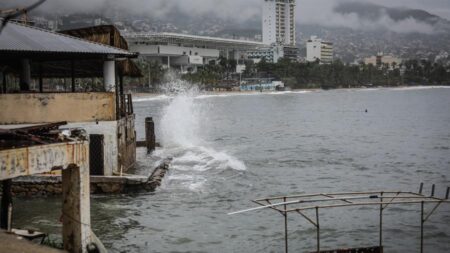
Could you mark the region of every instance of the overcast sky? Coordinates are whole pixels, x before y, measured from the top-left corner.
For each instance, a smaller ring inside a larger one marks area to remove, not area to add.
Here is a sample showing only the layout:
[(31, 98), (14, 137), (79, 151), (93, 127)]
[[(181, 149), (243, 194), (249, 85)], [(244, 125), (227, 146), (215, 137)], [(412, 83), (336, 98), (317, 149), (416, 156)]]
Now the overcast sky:
[[(206, 13), (212, 13), (223, 18), (231, 18), (235, 20), (242, 20), (261, 15), (261, 0), (48, 0), (39, 9), (51, 12), (67, 10), (69, 12), (89, 12), (101, 10), (104, 5), (111, 5), (112, 2), (116, 3), (123, 8), (139, 14), (146, 14), (159, 17), (163, 16), (171, 10), (178, 9), (187, 14), (192, 15), (202, 15)], [(365, 23), (355, 16), (351, 15), (338, 15), (332, 11), (337, 2), (343, 2), (349, 0), (297, 0), (297, 21), (301, 23), (315, 23), (332, 26), (344, 26), (354, 28), (368, 28), (382, 26), (395, 31), (408, 31), (430, 32), (430, 28), (423, 24), (416, 23), (412, 20), (407, 20), (398, 24), (384, 17), (374, 24)], [(355, 0), (358, 2), (368, 2), (388, 6), (423, 9), (430, 12), (441, 16), (450, 20), (450, 0)], [(0, 0), (0, 6), (8, 5), (13, 6), (35, 2), (31, 0)]]

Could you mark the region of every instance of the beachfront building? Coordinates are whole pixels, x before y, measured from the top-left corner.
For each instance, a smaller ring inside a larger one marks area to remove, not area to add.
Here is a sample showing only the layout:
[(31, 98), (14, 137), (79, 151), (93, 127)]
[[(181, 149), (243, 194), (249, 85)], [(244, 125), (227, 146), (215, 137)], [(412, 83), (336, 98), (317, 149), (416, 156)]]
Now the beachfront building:
[(285, 87), (283, 82), (281, 81), (276, 81), (275, 82), (273, 78), (246, 78), (241, 82), (240, 87), (240, 91), (272, 91), (283, 90)]
[(290, 59), (296, 61), (298, 58), (298, 50), (296, 47), (284, 46), (274, 44), (270, 46), (260, 47), (256, 49), (247, 51), (246, 59), (252, 60), (256, 63), (260, 62), (263, 58), (267, 62), (273, 63), (277, 63), (281, 58), (285, 58)]
[(261, 42), (241, 40), (228, 39), (212, 37), (170, 33), (134, 33), (130, 34), (126, 34), (125, 37), (130, 47), (130, 51), (135, 52), (150, 61), (155, 61), (169, 68), (179, 69), (182, 73), (190, 70), (195, 72), (198, 66), (218, 62), (219, 57), (223, 57), (227, 59), (242, 60), (246, 58), (246, 51), (265, 46)]
[(367, 65), (372, 65), (381, 68), (384, 66), (388, 66), (389, 69), (392, 70), (400, 67), (402, 61), (400, 58), (390, 55), (384, 55), (384, 53), (379, 53), (375, 56), (372, 56), (364, 59), (364, 63)]
[(266, 47), (263, 47), (250, 51), (247, 52), (247, 59), (252, 60), (256, 63), (260, 62), (263, 59), (267, 62), (273, 63), (277, 63), (279, 59), (284, 57), (284, 51), (282, 46), (270, 46)]
[(317, 36), (311, 36), (311, 37), (307, 42), (307, 55), (306, 60), (309, 62), (314, 62), (318, 61), (322, 64), (331, 64), (333, 61), (333, 43), (324, 41), (321, 39), (317, 38)]
[(295, 46), (296, 44), (296, 37), (295, 14), (296, 0), (263, 0), (262, 22), (263, 38), (263, 43), (267, 45), (276, 44)]
[[(109, 176), (123, 172), (134, 166), (136, 159), (136, 139), (134, 125), (134, 116), (131, 95), (123, 93), (123, 85), (122, 80), (124, 76), (139, 76), (139, 73), (132, 73), (134, 68), (126, 60), (138, 56), (126, 50), (126, 42), (113, 30), (101, 26), (94, 35), (91, 30), (91, 36), (105, 40), (106, 45), (17, 23), (8, 23), (0, 35), (0, 70), (2, 78), (0, 100), (0, 128), (10, 130), (38, 124), (60, 122), (67, 122), (66, 128), (82, 128), (87, 132), (90, 152), (89, 166), (90, 174)], [(122, 44), (122, 48), (110, 46), (110, 42), (115, 45)], [(77, 31), (89, 35), (89, 31)]]

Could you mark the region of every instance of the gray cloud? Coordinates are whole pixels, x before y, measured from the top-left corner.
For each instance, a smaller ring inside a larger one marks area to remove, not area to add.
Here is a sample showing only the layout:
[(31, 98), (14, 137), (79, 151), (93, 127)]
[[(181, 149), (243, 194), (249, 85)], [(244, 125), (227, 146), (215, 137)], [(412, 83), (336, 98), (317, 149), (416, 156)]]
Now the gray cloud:
[[(346, 2), (343, 0), (301, 0), (302, 4), (298, 11), (298, 22), (305, 24), (318, 24), (330, 27), (346, 27), (358, 30), (379, 30), (377, 29), (388, 30), (400, 33), (410, 33), (415, 32), (429, 34), (437, 32), (432, 25), (409, 18), (404, 20), (396, 21), (389, 17), (386, 13), (382, 13), (378, 19), (374, 20), (366, 19), (353, 13), (347, 14), (343, 14), (334, 12), (334, 8), (341, 2)], [(367, 0), (363, 2), (378, 4), (391, 7), (414, 8), (422, 9), (420, 1), (409, 0), (407, 1), (400, 0), (392, 1), (383, 0), (369, 1)]]
[[(137, 14), (151, 16), (170, 20), (170, 13), (176, 9), (189, 16), (196, 16), (208, 14), (215, 15), (220, 18), (227, 18), (239, 21), (258, 18), (261, 14), (261, 0), (143, 0), (48, 0), (40, 9), (44, 11), (53, 13), (58, 12), (96, 12), (113, 5), (117, 6), (122, 10)], [(433, 26), (410, 19), (397, 22), (384, 15), (374, 22), (370, 22), (361, 18), (354, 14), (344, 15), (335, 13), (333, 10), (337, 3), (347, 1), (345, 0), (297, 0), (297, 21), (303, 24), (319, 24), (327, 26), (338, 26), (349, 27), (355, 29), (386, 29), (398, 32), (403, 32), (407, 33), (412, 32), (433, 33)], [(449, 0), (360, 0), (357, 2), (368, 2), (393, 7), (401, 7), (422, 9), (442, 15), (446, 18), (450, 18), (450, 4)], [(25, 5), (35, 1), (27, 0), (2, 0), (0, 6), (10, 6)]]

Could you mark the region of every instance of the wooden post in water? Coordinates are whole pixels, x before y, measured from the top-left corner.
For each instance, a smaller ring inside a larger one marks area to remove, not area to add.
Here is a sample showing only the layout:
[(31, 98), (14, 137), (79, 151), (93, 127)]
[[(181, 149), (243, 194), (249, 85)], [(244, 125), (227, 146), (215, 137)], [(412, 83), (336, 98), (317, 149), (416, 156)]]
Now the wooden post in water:
[(156, 144), (155, 141), (155, 130), (154, 123), (152, 117), (147, 117), (145, 120), (145, 129), (146, 137), (147, 153), (150, 154), (153, 150), (154, 152)]
[(90, 203), (89, 166), (82, 166), (78, 167), (74, 165), (70, 165), (68, 168), (62, 171), (62, 179), (63, 201), (62, 211), (63, 217), (63, 238), (64, 250), (71, 252), (83, 253), (87, 252), (87, 246), (91, 241), (91, 234)]
[(9, 224), (10, 218), (12, 214), (10, 214), (10, 208), (9, 208), (12, 204), (12, 196), (11, 189), (12, 183), (11, 179), (7, 179), (9, 180), (4, 180), (2, 183), (2, 195), (0, 213), (0, 228), (5, 230), (9, 228), (11, 224)]

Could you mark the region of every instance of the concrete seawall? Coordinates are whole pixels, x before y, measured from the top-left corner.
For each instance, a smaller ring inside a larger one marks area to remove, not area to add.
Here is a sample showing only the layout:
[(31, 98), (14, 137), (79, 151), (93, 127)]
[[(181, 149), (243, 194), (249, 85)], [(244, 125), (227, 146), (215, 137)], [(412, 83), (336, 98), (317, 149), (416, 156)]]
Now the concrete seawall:
[[(90, 176), (90, 188), (91, 194), (116, 194), (145, 191), (152, 192), (156, 190), (161, 184), (162, 180), (169, 169), (171, 159), (166, 159), (161, 164), (156, 167), (150, 175), (146, 176), (131, 175), (117, 176)], [(61, 181), (62, 183), (61, 176), (30, 176), (17, 178), (13, 181), (12, 190), (14, 196), (39, 196), (58, 195), (62, 194)]]

